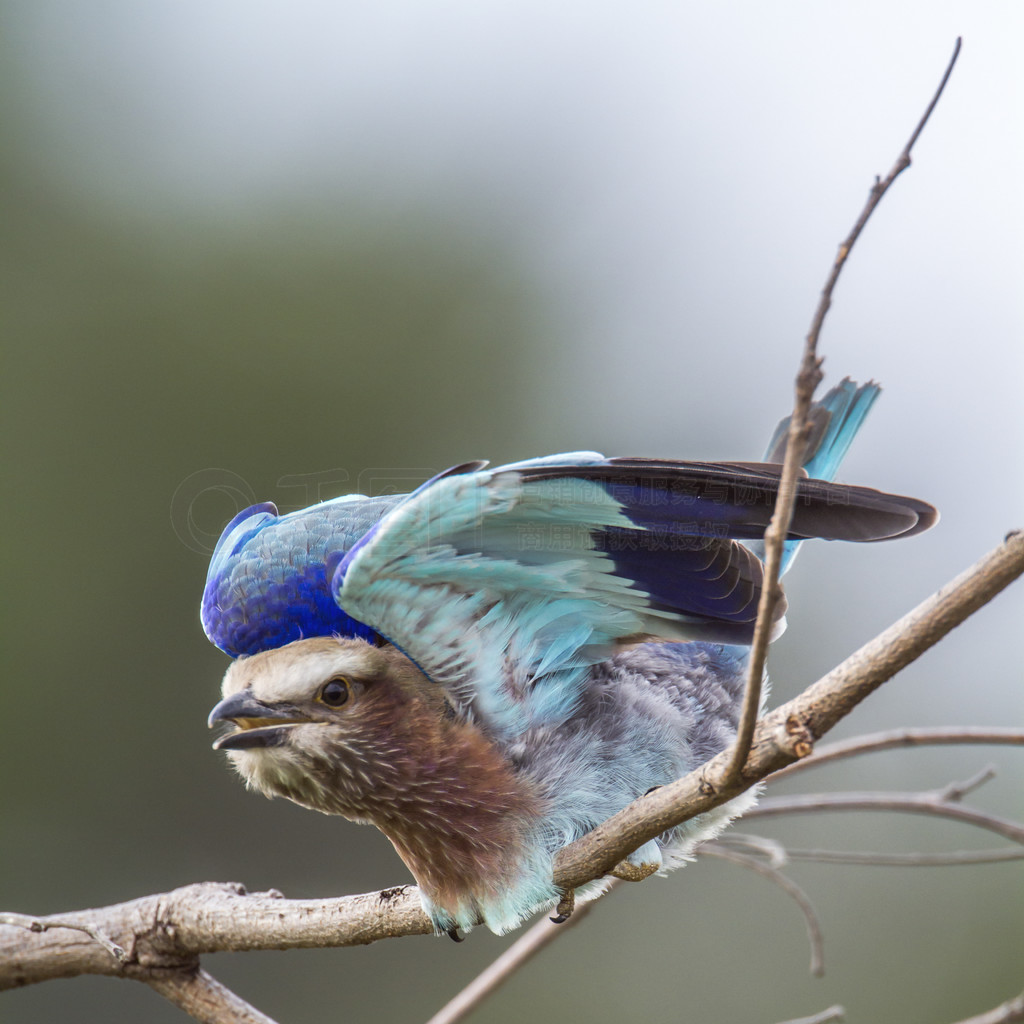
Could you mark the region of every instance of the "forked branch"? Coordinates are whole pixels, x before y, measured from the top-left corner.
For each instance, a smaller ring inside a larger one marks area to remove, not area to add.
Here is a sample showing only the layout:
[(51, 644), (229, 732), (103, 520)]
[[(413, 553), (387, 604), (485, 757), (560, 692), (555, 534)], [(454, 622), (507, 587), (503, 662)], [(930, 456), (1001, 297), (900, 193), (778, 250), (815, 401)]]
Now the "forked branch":
[[(400, 935), (425, 934), (432, 929), (412, 886), (330, 900), (286, 900), (273, 893), (247, 895), (240, 886), (207, 883), (110, 907), (40, 918), (13, 915), (0, 930), (0, 989), (86, 973), (132, 977), (148, 981), (151, 972), (196, 970), (198, 957), (206, 952), (358, 945)], [(555, 882), (564, 888), (576, 887), (602, 875), (631, 851), (672, 826), (724, 802), (771, 773), (809, 753), (814, 742), (878, 686), (932, 645), (1024, 572), (1024, 533), (1014, 533), (992, 552), (789, 703), (767, 716), (758, 726), (751, 756), (738, 783), (722, 785), (729, 750), (690, 775), (642, 798), (558, 855)], [(109, 952), (109, 944), (126, 951), (121, 961)], [(223, 1021), (244, 1021), (245, 1016), (223, 1016)], [(104, 935), (103, 945), (91, 935)]]

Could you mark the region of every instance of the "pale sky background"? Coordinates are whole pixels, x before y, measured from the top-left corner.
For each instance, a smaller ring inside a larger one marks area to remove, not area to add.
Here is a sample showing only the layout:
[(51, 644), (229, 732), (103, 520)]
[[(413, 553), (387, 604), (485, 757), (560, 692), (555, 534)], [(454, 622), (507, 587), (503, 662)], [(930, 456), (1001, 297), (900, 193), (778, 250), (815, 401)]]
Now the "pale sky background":
[[(959, 32), (967, 40), (953, 84), (915, 153), (915, 166), (890, 194), (845, 276), (823, 344), (830, 374), (878, 378), (894, 393), (877, 417), (929, 424), (900, 441), (912, 466), (937, 451), (960, 460), (985, 451), (1019, 452), (1024, 436), (1014, 401), (1022, 376), (1021, 305), (1024, 144), (1020, 124), (1023, 9), (1017, 3), (638, 4), (576, 3), (54, 3), (45, 0), (19, 8), (8, 38), (31, 100), (41, 174), (122, 215), (224, 218), (318, 194), (398, 220), (404, 210), (429, 208), (516, 251), (559, 318), (550, 374), (595, 397), (572, 408), (619, 446), (659, 444), (684, 404), (719, 395), (726, 425), (736, 404), (765, 406), (767, 421), (787, 396), (789, 364), (779, 364), (805, 330), (830, 257), (852, 222), (875, 173), (886, 173), (930, 95)], [(935, 423), (978, 399), (987, 414), (977, 433), (957, 429), (934, 444)]]
[[(409, 465), (436, 468), (479, 456), (501, 461), (574, 448), (685, 458), (753, 458), (788, 405), (800, 346), (837, 245), (854, 222), (876, 174), (886, 174), (933, 93), (959, 34), (965, 41), (955, 74), (905, 173), (885, 198), (846, 268), (821, 340), (828, 385), (847, 375), (880, 381), (886, 390), (844, 468), (843, 479), (930, 499), (943, 511), (939, 528), (907, 544), (806, 549), (789, 585), (791, 627), (771, 663), (780, 699), (792, 694), (995, 545), (1009, 528), (1024, 525), (1024, 5), (1012, 2), (537, 3), (522, 2), (67, 2), (4, 3), (3, 60), (21, 203), (70, 212), (116, 239), (185, 246), (200, 231), (245, 232), (247, 224), (368, 224), (388, 238), (433, 222), (498, 254), (531, 304), (521, 315), (532, 336), (514, 376), (458, 384), (463, 366), (439, 362), (407, 411), (422, 427), (389, 430), (390, 361), (348, 376), (349, 356), (307, 367), (310, 378), (334, 377), (337, 400), (320, 405), (323, 430), (338, 431), (332, 457), (295, 449), (266, 467), (270, 479), (342, 465), (366, 470), (378, 431)], [(994, 974), (967, 996), (956, 972), (1008, 957), (1024, 938), (1021, 872), (990, 868), (933, 879), (917, 910), (947, 941), (876, 1002), (870, 980), (900, 949), (877, 876), (817, 873), (806, 886), (837, 900), (855, 879), (863, 923), (830, 922), (839, 967), (824, 983), (807, 980), (795, 910), (772, 902), (766, 926), (741, 917), (744, 904), (695, 906), (677, 876), (643, 897), (627, 894), (601, 945), (577, 947), (609, 958), (619, 936), (627, 948), (588, 1003), (569, 1003), (592, 1021), (629, 1019), (627, 993), (656, 972), (644, 1010), (675, 1020), (686, 998), (701, 1021), (769, 1021), (847, 1003), (851, 1020), (941, 1021), (980, 1012), (1020, 990)], [(845, 732), (915, 724), (1020, 724), (1023, 705), (1019, 642), (1024, 600), (1019, 586), (860, 710)], [(283, 1005), (269, 1006), (246, 979), (243, 994), (288, 1020), (369, 1019), (370, 1004), (336, 1005), (330, 982), (318, 1003), (303, 1000), (313, 963), (336, 980), (348, 971), (446, 971), (452, 954), (421, 942), (399, 953), (289, 954), (296, 992), (280, 979), (280, 962), (260, 960)], [(120, 1019), (127, 1005), (157, 1021), (180, 1019), (148, 995), (82, 980), (9, 996), (15, 1019)], [(232, 455), (217, 450), (216, 435), (156, 475), (154, 533), (202, 589), (204, 561), (168, 536), (166, 508), (181, 479), (212, 465), (247, 476), (260, 461), (261, 435)], [(565, 956), (511, 987), (479, 1020), (566, 1011), (555, 988), (534, 1004), (545, 971), (578, 981), (595, 966)], [(1003, 815), (1023, 814), (1024, 767), (1018, 752), (976, 751), (948, 772), (966, 774), (991, 759), (1002, 765), (990, 802)], [(496, 951), (484, 939), (412, 1009), (377, 1004), (376, 1020), (421, 1020)], [(947, 754), (868, 769), (850, 785), (938, 786), (948, 782)], [(243, 310), (216, 363), (218, 400), (230, 409), (249, 354)], [(454, 327), (509, 355), (486, 296), (467, 294)], [(259, 423), (309, 417), (268, 373), (256, 401)], [(188, 881), (140, 875), (132, 891), (96, 887), (83, 871), (76, 906)], [(43, 867), (6, 897), (14, 910), (49, 910)], [(784, 920), (798, 952), (768, 969), (756, 944)], [(253, 834), (276, 813), (225, 778), (224, 799), (246, 803)], [(201, 706), (216, 701), (218, 661), (182, 686)], [(174, 656), (191, 658), (204, 641), (183, 611)], [(219, 879), (260, 870), (219, 861), (211, 839), (202, 868)], [(10, 836), (30, 836), (46, 812), (16, 806)], [(15, 382), (37, 340), (19, 336), (9, 353)], [(380, 415), (345, 418), (355, 393), (374, 395)], [(339, 859), (356, 827), (325, 821), (317, 835), (337, 835)], [(751, 951), (725, 982), (710, 977), (741, 946)], [(181, 418), (203, 423), (204, 400), (182, 397)], [(23, 399), (44, 409), (52, 394), (41, 377)], [(65, 301), (40, 273), (38, 307)], [(45, 833), (58, 847), (80, 841), (49, 821)], [(638, 935), (646, 928), (668, 963), (658, 967)], [(52, 483), (58, 470), (37, 454), (31, 473)], [(520, 413), (509, 425), (492, 412), (496, 395)], [(675, 945), (709, 927), (718, 918), (710, 945)], [(960, 848), (967, 840), (936, 829), (936, 848)], [(959, 905), (979, 907), (977, 923), (957, 924)], [(9, 248), (19, 274), (31, 269), (15, 244)], [(148, 700), (143, 682), (117, 701)], [(726, 898), (735, 876), (713, 873)], [(677, 916), (652, 919), (671, 897)], [(770, 998), (757, 964), (779, 984)], [(60, 780), (51, 779), (52, 806), (60, 809)], [(48, 872), (75, 872), (53, 855)], [(196, 381), (215, 372), (196, 359)], [(168, 566), (154, 557), (153, 580)]]

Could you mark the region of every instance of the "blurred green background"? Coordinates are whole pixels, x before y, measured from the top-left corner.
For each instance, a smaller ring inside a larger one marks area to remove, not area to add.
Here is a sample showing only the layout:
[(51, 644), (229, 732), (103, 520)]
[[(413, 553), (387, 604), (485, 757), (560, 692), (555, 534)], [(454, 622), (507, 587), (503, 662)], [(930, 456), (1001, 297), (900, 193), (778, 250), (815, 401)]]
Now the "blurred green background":
[[(604, 4), (228, 3), (2, 3), (3, 239), (5, 510), (0, 838), (0, 907), (38, 914), (115, 902), (201, 880), (233, 880), (299, 897), (360, 892), (406, 881), (405, 870), (379, 833), (247, 794), (212, 750), (204, 722), (226, 664), (197, 624), (208, 553), (222, 524), (247, 502), (271, 499), (285, 511), (340, 492), (402, 489), (469, 457), (503, 461), (572, 448), (692, 458), (755, 458), (788, 404), (799, 347), (836, 244), (852, 223), (875, 173), (885, 173), (921, 113), (959, 33), (966, 45), (949, 93), (848, 266), (822, 343), (829, 377), (879, 378), (887, 390), (845, 467), (845, 480), (923, 496), (943, 509), (939, 528), (907, 544), (805, 549), (790, 582), (790, 629), (772, 655), (776, 699), (787, 698), (1024, 523), (1023, 302), (1020, 5), (948, 3)], [(1020, 864), (920, 870), (794, 866), (825, 922), (828, 975), (811, 980), (801, 919), (783, 894), (733, 866), (702, 861), (666, 879), (627, 888), (512, 981), (477, 1017), (509, 1022), (529, 1013), (610, 1023), (655, 1014), (667, 1020), (772, 1022), (845, 1003), (850, 1021), (951, 1022), (1011, 997), (1024, 983), (1024, 888)], [(208, 970), (280, 1021), (422, 1021), (511, 941), (476, 932), (461, 946), (424, 937), (355, 949), (208, 957)], [(1020, 585), (860, 708), (837, 736), (907, 724), (1021, 724)], [(878, 756), (800, 779), (800, 789), (938, 787), (995, 760), (1002, 774), (974, 799), (1002, 815), (1023, 815), (1021, 752), (963, 748)], [(142, 986), (86, 977), (0, 995), (2, 1022), (185, 1019)], [(1000, 845), (953, 824), (875, 816), (758, 823), (757, 830), (802, 845), (908, 850)]]

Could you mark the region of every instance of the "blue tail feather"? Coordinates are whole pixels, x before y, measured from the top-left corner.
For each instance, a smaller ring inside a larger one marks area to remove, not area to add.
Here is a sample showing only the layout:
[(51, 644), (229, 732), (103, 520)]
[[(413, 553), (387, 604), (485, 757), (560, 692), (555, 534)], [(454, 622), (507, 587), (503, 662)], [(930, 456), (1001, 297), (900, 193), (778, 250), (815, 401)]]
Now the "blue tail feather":
[[(860, 386), (849, 378), (845, 378), (819, 401), (812, 405), (810, 412), (812, 431), (802, 465), (810, 478), (832, 481), (852, 442), (881, 391), (880, 386), (872, 381)], [(765, 462), (780, 463), (784, 461), (791, 418), (787, 416), (779, 422), (767, 447), (764, 457)], [(802, 541), (787, 541), (785, 546), (779, 574), (787, 572), (801, 545)], [(748, 542), (748, 546), (760, 558), (764, 558), (763, 542)]]

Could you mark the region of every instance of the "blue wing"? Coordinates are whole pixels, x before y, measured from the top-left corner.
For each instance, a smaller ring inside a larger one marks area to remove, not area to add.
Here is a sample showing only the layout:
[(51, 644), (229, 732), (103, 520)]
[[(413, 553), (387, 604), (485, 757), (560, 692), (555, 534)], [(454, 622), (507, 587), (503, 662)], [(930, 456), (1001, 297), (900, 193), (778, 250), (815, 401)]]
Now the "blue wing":
[[(527, 481), (522, 471), (495, 470), (446, 476), (431, 482), (375, 526), (340, 561), (334, 576), (336, 599), (350, 614), (368, 622), (415, 661), (430, 678), (445, 687), (463, 712), (473, 713), (496, 730), (514, 735), (534, 724), (562, 717), (574, 706), (577, 685), (587, 666), (607, 656), (612, 642), (635, 634), (691, 639), (705, 620), (742, 626), (755, 607), (761, 564), (747, 551), (732, 566), (721, 542), (683, 537), (675, 556), (689, 580), (698, 614), (660, 607), (626, 573), (616, 573), (613, 554), (600, 549), (600, 538), (640, 534), (619, 504), (600, 484), (569, 476)], [(717, 601), (722, 607), (717, 615), (709, 609)]]
[[(774, 506), (779, 467), (770, 465), (690, 463), (637, 459), (607, 459), (579, 466), (560, 462), (445, 474), (429, 482), (377, 523), (337, 562), (332, 582), (338, 604), (404, 651), (432, 680), (445, 687), (460, 709), (508, 737), (571, 713), (589, 665), (606, 658), (615, 644), (651, 639), (749, 642), (761, 587), (761, 561), (741, 541), (761, 536)], [(863, 488), (842, 488), (818, 480), (802, 481), (790, 536), (868, 541), (918, 532), (934, 522), (934, 511), (924, 503)]]
[[(375, 638), (375, 630), (346, 614), (333, 599), (326, 564), (329, 557), (346, 553), (380, 518), (407, 498), (405, 494), (373, 498), (355, 494), (339, 497), (281, 517), (273, 503), (261, 503), (241, 511), (225, 527), (211, 557), (201, 607), (200, 620), (210, 641), (234, 658), (278, 647), (304, 637), (333, 635)], [(604, 459), (594, 452), (576, 452), (517, 463), (505, 468), (534, 467), (565, 461), (582, 464)]]
[[(762, 580), (757, 544), (773, 509), (779, 466), (762, 464), (668, 462), (640, 459), (606, 459), (596, 452), (556, 455), (487, 470), (484, 463), (467, 464), (427, 482), (412, 495), (371, 498), (354, 494), (280, 517), (272, 504), (253, 506), (228, 523), (211, 560), (202, 607), (202, 623), (213, 643), (235, 657), (316, 635), (382, 636), (404, 650), (432, 679), (448, 688), (459, 705), (509, 735), (569, 713), (588, 666), (622, 642), (655, 638), (746, 643), (752, 629)], [(935, 522), (934, 509), (912, 499), (805, 479), (793, 520), (790, 547), (807, 537), (872, 540), (918, 532)], [(879, 389), (845, 381), (812, 410), (816, 429), (804, 463), (821, 476), (832, 475)], [(770, 445), (769, 458), (781, 459), (785, 420)]]

